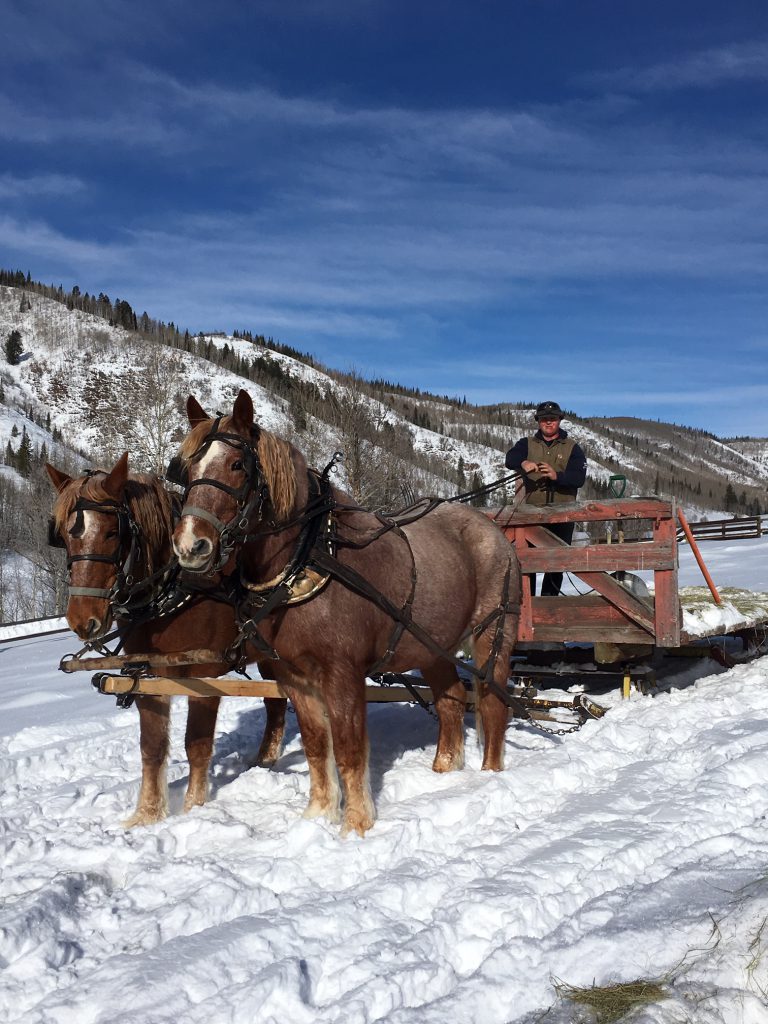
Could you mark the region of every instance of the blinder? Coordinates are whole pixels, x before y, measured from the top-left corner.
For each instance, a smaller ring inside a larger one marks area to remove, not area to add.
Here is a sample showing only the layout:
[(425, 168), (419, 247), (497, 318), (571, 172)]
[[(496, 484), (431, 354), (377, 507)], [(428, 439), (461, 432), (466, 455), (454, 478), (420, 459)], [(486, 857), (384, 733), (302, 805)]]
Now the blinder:
[(66, 549), (66, 545), (64, 539), (56, 526), (55, 519), (52, 515), (48, 518), (47, 533), (47, 541), (48, 545), (55, 548)]
[(182, 457), (177, 454), (172, 457), (165, 472), (165, 479), (170, 483), (186, 489), (189, 484), (189, 474), (188, 469)]
[[(49, 546), (57, 548), (66, 549), (66, 543), (61, 533), (56, 526), (55, 517), (51, 515), (48, 519), (47, 532), (47, 542)], [(79, 503), (75, 506), (76, 518), (72, 528), (69, 532), (71, 536), (76, 538), (82, 535), (84, 528), (84, 509)], [(122, 537), (122, 525), (121, 527), (121, 539)], [(123, 514), (118, 512), (118, 516)]]

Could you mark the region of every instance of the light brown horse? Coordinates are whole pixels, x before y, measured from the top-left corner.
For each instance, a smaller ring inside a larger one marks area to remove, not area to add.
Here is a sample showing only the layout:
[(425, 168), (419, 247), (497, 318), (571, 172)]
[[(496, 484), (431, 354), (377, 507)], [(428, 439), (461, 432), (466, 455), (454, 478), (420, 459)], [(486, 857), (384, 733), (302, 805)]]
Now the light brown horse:
[[(307, 602), (278, 607), (258, 623), (263, 638), (279, 656), (273, 672), (296, 708), (310, 773), (310, 794), (305, 816), (338, 819), (340, 797), (334, 761), (343, 786), (345, 800), (343, 830), (364, 834), (374, 823), (374, 808), (369, 786), (365, 678), (375, 665), (395, 672), (419, 669), (432, 690), (440, 726), (433, 770), (443, 772), (463, 766), (465, 690), (453, 662), (407, 630), (399, 631), (380, 604), (332, 576)], [(501, 533), (479, 510), (446, 502), (412, 524), (381, 532), (382, 521), (372, 513), (355, 507), (348, 496), (333, 488), (339, 560), (428, 633), (444, 652), (454, 652), (469, 634), (476, 666), (491, 663), (494, 688), (478, 680), (478, 706), (484, 738), (483, 769), (502, 770), (508, 709), (496, 686), (505, 690), (520, 598), (520, 575), (515, 553)], [(206, 572), (228, 559), (233, 546), (239, 548), (239, 562), (244, 582), (262, 589), (261, 601), (294, 562), (308, 508), (318, 508), (317, 487), (298, 449), (254, 425), (253, 400), (241, 390), (230, 415), (213, 422), (192, 396), (186, 403), (191, 429), (180, 450), (188, 471), (187, 501), (173, 538), (180, 564), (189, 571)], [(510, 615), (497, 614), (505, 606)]]
[[(124, 536), (130, 519), (136, 528), (136, 558), (129, 571), (137, 584), (168, 564), (172, 557), (171, 536), (173, 528), (172, 499), (158, 478), (150, 475), (129, 475), (127, 452), (110, 471), (72, 478), (50, 465), (45, 466), (58, 495), (53, 509), (52, 531), (66, 547), (70, 571), (70, 594), (66, 618), (73, 631), (84, 641), (94, 641), (107, 634), (114, 622), (112, 598), (116, 578), (129, 554), (130, 538)], [(132, 624), (130, 617), (117, 617), (125, 653), (171, 653), (203, 648), (222, 651), (236, 638), (233, 608), (202, 595), (176, 613)], [(137, 805), (124, 827), (153, 824), (166, 816), (168, 809), (167, 768), (170, 697), (137, 695), (136, 702), (139, 714), (142, 779)], [(205, 803), (208, 787), (208, 774), (220, 697), (189, 697), (185, 743), (190, 772), (183, 811)], [(284, 731), (286, 703), (284, 699), (266, 700), (267, 724), (259, 752), (253, 763), (269, 765), (278, 757)], [(221, 662), (173, 668), (174, 676), (220, 676), (231, 667)], [(247, 651), (248, 661), (257, 660), (252, 650)]]

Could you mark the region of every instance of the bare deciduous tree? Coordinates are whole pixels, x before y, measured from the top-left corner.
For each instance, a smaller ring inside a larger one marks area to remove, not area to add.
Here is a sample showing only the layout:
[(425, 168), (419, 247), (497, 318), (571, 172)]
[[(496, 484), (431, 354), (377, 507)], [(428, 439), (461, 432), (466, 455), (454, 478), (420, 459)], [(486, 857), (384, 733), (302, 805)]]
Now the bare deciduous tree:
[(181, 400), (178, 387), (184, 376), (184, 357), (179, 351), (156, 343), (150, 342), (145, 348), (139, 391), (139, 406), (135, 411), (136, 454), (143, 468), (159, 474), (163, 473), (175, 449), (174, 433), (182, 424), (182, 418), (180, 414)]

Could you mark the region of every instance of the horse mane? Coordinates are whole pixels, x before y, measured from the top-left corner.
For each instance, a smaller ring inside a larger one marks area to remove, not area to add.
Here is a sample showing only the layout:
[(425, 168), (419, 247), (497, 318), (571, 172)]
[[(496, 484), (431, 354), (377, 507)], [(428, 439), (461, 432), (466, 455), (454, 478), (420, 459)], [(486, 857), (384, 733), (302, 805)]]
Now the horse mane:
[[(159, 560), (165, 548), (166, 553), (174, 527), (173, 498), (165, 489), (158, 478), (149, 474), (138, 474), (127, 478), (123, 494), (123, 498), (141, 532), (148, 575), (160, 567)], [(105, 490), (103, 483), (105, 477), (100, 470), (99, 475), (72, 479), (64, 486), (55, 503), (53, 513), (55, 526), (58, 532), (63, 533), (69, 516), (73, 513), (77, 500), (81, 497), (89, 501), (97, 502), (114, 501), (114, 497)]]
[[(268, 490), (276, 522), (283, 522), (289, 519), (295, 505), (297, 493), (296, 470), (293, 457), (294, 449), (287, 441), (260, 428), (255, 428), (256, 448), (259, 461)], [(209, 419), (197, 424), (186, 437), (182, 443), (180, 453), (184, 465), (188, 467), (192, 458), (202, 445), (210, 432), (213, 420)], [(230, 432), (235, 430), (231, 417), (224, 417), (220, 423), (221, 432)]]

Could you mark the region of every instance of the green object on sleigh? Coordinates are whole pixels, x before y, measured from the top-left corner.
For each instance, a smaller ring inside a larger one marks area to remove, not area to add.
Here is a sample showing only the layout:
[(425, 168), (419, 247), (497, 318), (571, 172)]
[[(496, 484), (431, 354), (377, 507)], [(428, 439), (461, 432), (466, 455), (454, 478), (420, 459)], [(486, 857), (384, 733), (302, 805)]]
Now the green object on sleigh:
[(612, 497), (619, 498), (623, 497), (626, 489), (627, 479), (625, 475), (617, 474), (609, 476), (609, 492)]

